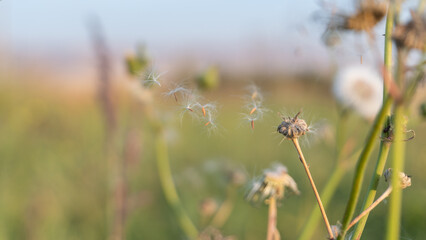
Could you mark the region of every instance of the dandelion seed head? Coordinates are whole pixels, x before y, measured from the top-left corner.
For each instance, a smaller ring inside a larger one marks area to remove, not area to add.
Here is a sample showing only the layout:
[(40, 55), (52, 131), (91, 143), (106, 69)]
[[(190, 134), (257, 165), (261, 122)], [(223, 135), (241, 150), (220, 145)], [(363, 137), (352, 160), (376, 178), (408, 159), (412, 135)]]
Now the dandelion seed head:
[(351, 108), (358, 112), (362, 116), (368, 119), (374, 118), (380, 109), (382, 104), (383, 92), (383, 82), (379, 74), (370, 68), (363, 65), (361, 66), (357, 65), (348, 67), (338, 72), (335, 78), (333, 86), (333, 93), (343, 106)]
[(145, 87), (150, 88), (156, 85), (160, 86), (161, 87), (160, 77), (166, 73), (167, 72), (158, 73), (153, 69), (155, 68), (151, 68), (146, 71), (139, 77), (141, 84)]

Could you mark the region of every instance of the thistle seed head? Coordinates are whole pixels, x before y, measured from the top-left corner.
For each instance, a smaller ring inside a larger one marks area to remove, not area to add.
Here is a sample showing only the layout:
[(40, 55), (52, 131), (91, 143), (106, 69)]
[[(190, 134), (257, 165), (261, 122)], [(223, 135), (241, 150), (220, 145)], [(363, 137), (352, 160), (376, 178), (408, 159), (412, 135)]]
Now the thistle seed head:
[(285, 136), (286, 138), (291, 139), (297, 138), (306, 134), (309, 130), (309, 128), (305, 120), (298, 118), (301, 112), (298, 112), (295, 117), (291, 118), (289, 117), (283, 117), (283, 119), (282, 123), (278, 126), (277, 131), (281, 134)]
[[(407, 187), (411, 186), (411, 177), (402, 172), (399, 173), (400, 183), (400, 187), (403, 189), (407, 188)], [(390, 168), (388, 168), (384, 173), (385, 180), (386, 182), (390, 182), (391, 181), (392, 173), (392, 169)]]

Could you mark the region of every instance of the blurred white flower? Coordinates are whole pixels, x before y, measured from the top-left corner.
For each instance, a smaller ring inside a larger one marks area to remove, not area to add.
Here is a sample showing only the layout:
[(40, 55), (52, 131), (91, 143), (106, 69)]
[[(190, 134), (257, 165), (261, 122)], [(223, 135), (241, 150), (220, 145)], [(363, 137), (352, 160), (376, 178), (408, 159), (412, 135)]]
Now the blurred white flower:
[(343, 69), (337, 73), (333, 86), (333, 93), (343, 106), (352, 108), (364, 117), (369, 119), (374, 118), (382, 106), (383, 90), (383, 82), (379, 73), (368, 67), (364, 66), (350, 66)]

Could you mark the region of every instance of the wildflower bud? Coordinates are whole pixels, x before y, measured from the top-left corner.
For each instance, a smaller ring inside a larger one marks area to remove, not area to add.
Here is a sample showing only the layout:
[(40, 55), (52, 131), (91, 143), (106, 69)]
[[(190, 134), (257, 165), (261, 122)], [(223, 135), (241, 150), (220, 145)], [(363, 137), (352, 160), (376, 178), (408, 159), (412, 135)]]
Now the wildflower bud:
[[(402, 172), (400, 172), (399, 175), (400, 181), (400, 185), (402, 189), (404, 189), (410, 186), (411, 186), (411, 177)], [(391, 181), (392, 174), (392, 170), (393, 169), (389, 168), (384, 173), (385, 180), (386, 182)]]
[(210, 198), (206, 198), (200, 203), (199, 208), (199, 210), (201, 215), (207, 217), (212, 216), (216, 211), (218, 207), (217, 203), (214, 199)]
[(309, 128), (305, 120), (297, 118), (300, 113), (300, 112), (293, 118), (287, 117), (283, 118), (283, 119), (282, 123), (278, 126), (277, 131), (281, 134), (283, 134), (286, 138), (291, 139), (297, 138), (301, 136), (307, 134), (305, 133), (309, 131)]
[(204, 73), (197, 77), (196, 81), (199, 88), (203, 90), (209, 90), (213, 89), (217, 87), (219, 83), (219, 72), (217, 68), (217, 67), (212, 66), (208, 68)]

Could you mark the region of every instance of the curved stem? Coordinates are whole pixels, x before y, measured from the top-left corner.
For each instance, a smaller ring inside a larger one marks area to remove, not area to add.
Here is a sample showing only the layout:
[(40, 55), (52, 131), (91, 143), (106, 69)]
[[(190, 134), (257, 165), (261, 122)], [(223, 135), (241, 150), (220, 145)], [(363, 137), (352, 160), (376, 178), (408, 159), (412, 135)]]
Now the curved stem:
[(192, 222), (183, 208), (176, 190), (171, 173), (169, 160), (168, 153), (167, 144), (162, 131), (159, 129), (156, 134), (156, 152), (158, 169), (160, 180), (165, 197), (167, 202), (171, 207), (175, 213), (178, 219), (180, 226), (186, 235), (191, 239), (196, 239), (198, 235), (198, 231)]
[(236, 188), (232, 186), (229, 186), (227, 192), (227, 196), (225, 200), (221, 205), (219, 209), (213, 218), (211, 222), (211, 225), (217, 228), (221, 228), (228, 219), (231, 214), (234, 207), (234, 203), (236, 194)]
[[(385, 192), (375, 201), (358, 216), (350, 223), (346, 230), (346, 232), (353, 226), (362, 218), (375, 208), (378, 204), (388, 197), (392, 191), (392, 187), (390, 185)], [(360, 236), (356, 237), (355, 238), (356, 240), (360, 239)]]
[(329, 239), (334, 239), (334, 236), (330, 225), (324, 208), (320, 197), (310, 172), (302, 151), (299, 144), (298, 139), (299, 138), (293, 138), (292, 141), (294, 144), (299, 155), (299, 158), (303, 165), (307, 174), (308, 178), (313, 190), (319, 206), (322, 215), (327, 229), (329, 235)]
[(276, 199), (275, 197), (271, 197), (268, 201), (269, 207), (268, 219), (267, 236), (267, 240), (272, 240), (276, 239), (275, 236), (277, 231), (276, 227), (277, 223), (277, 212)]

